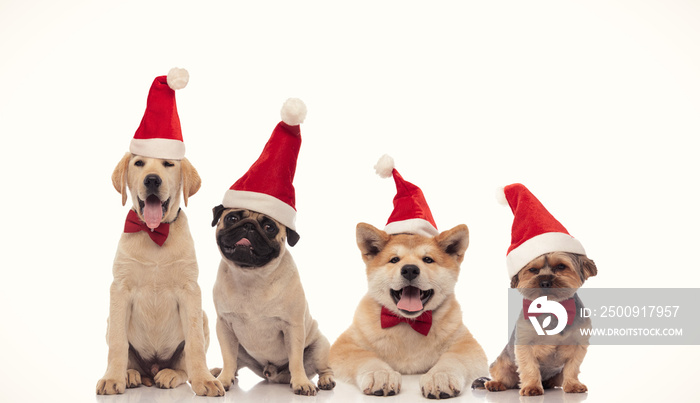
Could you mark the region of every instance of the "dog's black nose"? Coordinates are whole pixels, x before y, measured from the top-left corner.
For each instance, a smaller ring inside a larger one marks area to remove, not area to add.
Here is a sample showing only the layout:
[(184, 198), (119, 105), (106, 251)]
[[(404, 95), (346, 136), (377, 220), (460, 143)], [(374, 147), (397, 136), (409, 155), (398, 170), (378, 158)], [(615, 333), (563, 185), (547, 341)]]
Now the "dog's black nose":
[(552, 281), (549, 279), (543, 279), (545, 280), (541, 280), (539, 284), (540, 286), (540, 288), (551, 288), (552, 286)]
[(160, 186), (162, 182), (161, 178), (157, 175), (153, 174), (150, 174), (145, 177), (144, 181), (144, 185), (145, 185), (147, 189), (156, 189)]
[(406, 279), (410, 281), (411, 281), (417, 277), (420, 273), (420, 268), (415, 265), (406, 265), (401, 268), (401, 275)]

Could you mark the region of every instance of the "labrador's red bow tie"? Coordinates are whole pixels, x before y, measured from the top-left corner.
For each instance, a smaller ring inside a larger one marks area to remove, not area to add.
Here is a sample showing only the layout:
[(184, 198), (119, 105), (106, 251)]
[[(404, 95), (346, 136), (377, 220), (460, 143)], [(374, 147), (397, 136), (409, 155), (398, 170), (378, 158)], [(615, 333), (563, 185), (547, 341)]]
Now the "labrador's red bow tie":
[[(574, 321), (576, 314), (576, 307), (574, 298), (571, 298), (557, 303), (561, 304), (565, 308), (567, 315), (567, 325), (571, 325)], [(523, 313), (526, 318), (533, 316), (538, 316), (544, 313), (530, 313), (529, 308), (533, 300), (523, 299)]]
[(145, 231), (154, 242), (160, 246), (162, 246), (168, 237), (170, 224), (166, 223), (162, 223), (156, 228), (152, 230), (147, 226), (145, 222), (141, 221), (137, 213), (133, 210), (129, 210), (126, 220), (124, 230), (125, 233), (135, 233), (141, 231)]
[(411, 319), (397, 315), (386, 308), (387, 307), (382, 306), (381, 315), (381, 328), (387, 328), (395, 326), (402, 322), (409, 324), (414, 330), (423, 335), (427, 336), (430, 330), (432, 323), (432, 311), (426, 311), (418, 317)]

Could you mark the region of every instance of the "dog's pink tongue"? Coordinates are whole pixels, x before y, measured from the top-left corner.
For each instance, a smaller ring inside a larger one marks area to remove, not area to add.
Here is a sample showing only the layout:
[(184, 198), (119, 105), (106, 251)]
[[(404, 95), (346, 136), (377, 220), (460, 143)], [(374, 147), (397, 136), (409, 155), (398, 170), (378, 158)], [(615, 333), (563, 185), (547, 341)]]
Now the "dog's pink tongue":
[(234, 245), (239, 246), (237, 245), (249, 246), (249, 247), (251, 246), (251, 242), (246, 238), (242, 238)]
[(410, 312), (415, 312), (419, 311), (423, 309), (423, 305), (420, 296), (420, 291), (417, 287), (407, 286), (403, 290), (401, 298), (397, 304), (397, 308)]
[(159, 199), (155, 197), (150, 197), (146, 200), (143, 212), (145, 222), (149, 228), (154, 229), (158, 227), (162, 221), (163, 215), (162, 207)]

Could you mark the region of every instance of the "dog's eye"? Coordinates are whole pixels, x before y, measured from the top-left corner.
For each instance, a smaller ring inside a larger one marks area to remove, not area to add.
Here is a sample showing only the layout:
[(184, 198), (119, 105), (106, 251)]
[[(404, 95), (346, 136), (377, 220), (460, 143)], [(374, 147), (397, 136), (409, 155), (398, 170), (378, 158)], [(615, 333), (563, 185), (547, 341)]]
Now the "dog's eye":
[(397, 263), (401, 260), (400, 259), (399, 257), (393, 257), (390, 261), (390, 263), (396, 264)]
[(225, 220), (227, 224), (231, 224), (236, 223), (239, 219), (239, 217), (237, 215), (233, 214), (228, 214), (230, 215), (226, 216)]
[(540, 270), (541, 269), (535, 268), (530, 268), (529, 271), (534, 274), (538, 274)]
[(426, 256), (426, 257), (423, 258), (423, 262), (427, 263), (428, 264), (432, 263), (435, 261), (431, 258)]
[(265, 231), (269, 233), (274, 232), (276, 228), (272, 225), (270, 224), (265, 224), (263, 228), (264, 228)]
[(174, 165), (174, 164), (168, 161), (163, 161), (163, 166), (166, 167), (173, 167)]
[(142, 160), (138, 160), (136, 161), (135, 161), (134, 165), (140, 167), (144, 166), (144, 162)]
[(567, 266), (563, 264), (559, 264), (553, 268), (553, 271), (559, 271), (564, 270), (568, 267)]

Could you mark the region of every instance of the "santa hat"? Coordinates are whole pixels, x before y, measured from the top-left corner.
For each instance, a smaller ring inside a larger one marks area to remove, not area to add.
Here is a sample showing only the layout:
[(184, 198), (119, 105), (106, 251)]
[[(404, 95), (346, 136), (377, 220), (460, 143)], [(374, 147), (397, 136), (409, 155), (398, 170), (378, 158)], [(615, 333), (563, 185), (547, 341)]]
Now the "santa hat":
[(394, 167), (394, 159), (388, 155), (383, 155), (375, 166), (376, 173), (383, 178), (393, 177), (396, 185), (397, 191), (393, 201), (394, 205), (394, 209), (391, 214), (385, 228), (385, 232), (389, 234), (409, 233), (432, 237), (439, 234), (435, 223), (428, 205), (421, 189), (415, 185), (403, 179), (399, 173)]
[(296, 231), (295, 222), (296, 213), (295, 204), (295, 191), (292, 183), (294, 178), (299, 150), (301, 145), (300, 124), (304, 121), (307, 111), (305, 104), (299, 99), (291, 98), (284, 103), (281, 112), (282, 121), (277, 124), (257, 161), (250, 168), (241, 178), (237, 180), (225, 194), (222, 205), (226, 208), (243, 208), (255, 211), (270, 216), (292, 230)]
[(585, 255), (585, 251), (581, 243), (569, 234), (565, 227), (555, 219), (536, 197), (522, 184), (516, 183), (504, 187), (497, 195), (501, 203), (509, 205), (514, 215), (511, 236), (511, 244), (508, 249), (506, 261), (509, 277), (516, 275), (525, 265), (534, 259), (546, 253), (561, 251)]
[(184, 88), (188, 83), (189, 75), (186, 69), (172, 68), (166, 76), (160, 76), (155, 78), (151, 86), (147, 100), (147, 106), (141, 122), (130, 144), (130, 153), (146, 157), (179, 160), (184, 158), (185, 150), (175, 98), (175, 90)]

